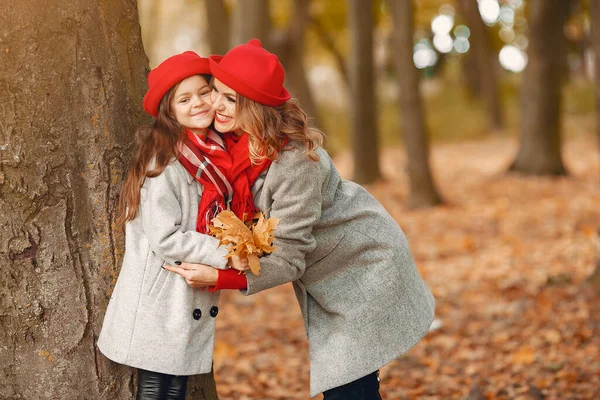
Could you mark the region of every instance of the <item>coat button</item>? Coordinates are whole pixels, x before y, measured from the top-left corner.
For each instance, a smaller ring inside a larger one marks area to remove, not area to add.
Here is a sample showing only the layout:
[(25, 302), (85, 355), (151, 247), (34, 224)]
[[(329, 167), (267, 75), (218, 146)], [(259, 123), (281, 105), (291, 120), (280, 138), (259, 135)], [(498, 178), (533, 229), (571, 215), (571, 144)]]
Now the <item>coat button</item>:
[[(198, 308), (193, 310), (193, 317), (195, 320), (199, 320), (200, 319), (202, 314), (200, 308), (199, 310)], [(212, 314), (212, 309), (211, 312)]]
[(219, 310), (217, 306), (213, 306), (210, 310), (210, 316), (212, 317), (216, 317), (219, 311)]

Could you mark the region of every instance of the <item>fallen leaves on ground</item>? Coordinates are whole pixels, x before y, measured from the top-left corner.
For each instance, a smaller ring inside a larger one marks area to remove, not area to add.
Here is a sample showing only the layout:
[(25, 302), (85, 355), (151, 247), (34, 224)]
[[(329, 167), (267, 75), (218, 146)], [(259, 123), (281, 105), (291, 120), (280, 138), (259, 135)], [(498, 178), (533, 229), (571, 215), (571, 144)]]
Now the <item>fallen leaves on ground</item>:
[[(600, 175), (596, 138), (580, 136), (567, 140), (564, 150), (566, 167), (572, 174), (568, 177), (526, 177), (505, 172), (516, 151), (516, 142), (506, 138), (494, 138), (485, 141), (437, 146), (432, 153), (432, 163), (437, 183), (448, 204), (431, 209), (409, 210), (404, 205), (407, 189), (404, 152), (400, 149), (384, 152), (382, 165), (387, 181), (368, 186), (368, 190), (382, 202), (403, 228), (410, 242), (419, 270), (437, 298), (436, 317), (441, 324), (410, 351), (381, 370), (381, 392), (384, 399), (463, 399), (469, 398), (496, 399), (600, 399), (600, 296), (585, 284), (598, 256), (598, 230), (600, 226)], [(222, 294), (216, 334), (215, 367), (218, 390), (221, 400), (270, 399), (307, 399), (309, 386), (308, 347), (302, 319), (290, 284), (248, 297), (228, 290)], [(351, 166), (349, 155), (341, 155), (334, 161), (344, 176), (348, 176)]]

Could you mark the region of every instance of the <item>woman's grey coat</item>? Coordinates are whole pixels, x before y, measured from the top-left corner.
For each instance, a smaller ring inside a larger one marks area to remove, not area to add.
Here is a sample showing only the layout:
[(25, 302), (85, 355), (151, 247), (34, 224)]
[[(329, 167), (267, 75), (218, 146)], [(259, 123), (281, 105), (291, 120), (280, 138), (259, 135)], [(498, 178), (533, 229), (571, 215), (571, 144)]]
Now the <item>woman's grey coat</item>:
[(126, 224), (126, 243), (123, 264), (108, 306), (98, 344), (100, 351), (111, 360), (137, 368), (174, 375), (190, 375), (211, 372), (215, 321), (219, 294), (191, 288), (182, 277), (161, 268), (163, 264), (181, 260), (211, 265), (221, 268), (225, 268), (227, 251), (225, 247), (218, 248), (219, 240), (195, 231), (198, 205), (203, 187), (176, 161), (166, 167), (163, 173), (156, 177), (146, 179), (141, 191), (141, 201), (137, 217)]
[(328, 154), (322, 149), (318, 150), (319, 162), (311, 162), (297, 146), (293, 150), (282, 152), (272, 164), (266, 175), (262, 175), (253, 187), (255, 203), (261, 210), (270, 210), (270, 215), (281, 219), (274, 233), (276, 250), (260, 260), (261, 276), (247, 274), (248, 286), (243, 293), (248, 295), (289, 282), (293, 283), (307, 330), (310, 353), (310, 396), (350, 382), (375, 371), (407, 351), (426, 334), (434, 316), (434, 298), (417, 271), (405, 236), (396, 222), (377, 200), (359, 185), (341, 179)]

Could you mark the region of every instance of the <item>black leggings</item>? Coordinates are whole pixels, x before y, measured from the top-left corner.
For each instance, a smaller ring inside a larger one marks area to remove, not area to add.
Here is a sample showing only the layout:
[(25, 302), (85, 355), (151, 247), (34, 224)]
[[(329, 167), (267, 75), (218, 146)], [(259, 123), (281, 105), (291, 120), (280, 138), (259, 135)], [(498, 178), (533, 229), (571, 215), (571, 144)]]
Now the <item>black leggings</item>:
[(368, 375), (359, 379), (344, 385), (328, 390), (324, 392), (324, 400), (382, 400), (382, 399), (379, 393), (379, 371), (376, 371)]
[(138, 369), (138, 381), (137, 400), (185, 400), (188, 376), (176, 376)]

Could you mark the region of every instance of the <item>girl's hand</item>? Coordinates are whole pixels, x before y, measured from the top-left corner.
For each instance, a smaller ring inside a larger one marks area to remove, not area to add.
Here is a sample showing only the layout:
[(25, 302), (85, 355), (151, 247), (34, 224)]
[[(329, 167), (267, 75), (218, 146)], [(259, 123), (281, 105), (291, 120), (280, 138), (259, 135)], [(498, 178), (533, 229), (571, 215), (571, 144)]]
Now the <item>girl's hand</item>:
[(250, 269), (249, 263), (247, 257), (232, 256), (232, 257), (228, 259), (227, 265), (230, 269), (231, 268), (235, 269), (239, 271), (246, 271)]
[(184, 277), (189, 286), (193, 288), (201, 288), (216, 285), (218, 277), (218, 270), (210, 266), (202, 264), (195, 264), (183, 262), (180, 266), (163, 265), (165, 269)]

